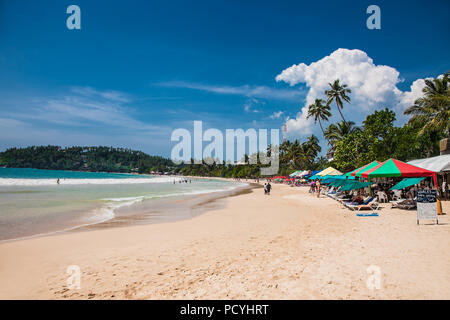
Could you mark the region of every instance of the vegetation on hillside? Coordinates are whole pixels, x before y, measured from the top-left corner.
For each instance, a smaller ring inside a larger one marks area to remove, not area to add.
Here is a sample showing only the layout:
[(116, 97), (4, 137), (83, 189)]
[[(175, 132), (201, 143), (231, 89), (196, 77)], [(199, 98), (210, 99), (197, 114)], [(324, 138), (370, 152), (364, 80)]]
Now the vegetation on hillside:
[(169, 160), (159, 156), (151, 156), (140, 151), (135, 151), (123, 148), (103, 147), (77, 147), (64, 148), (57, 146), (34, 146), (25, 148), (10, 148), (0, 154), (0, 165), (9, 167), (66, 170), (94, 171), (113, 172), (132, 172), (147, 173), (151, 171), (159, 171), (166, 170), (168, 166), (172, 166), (174, 164)]

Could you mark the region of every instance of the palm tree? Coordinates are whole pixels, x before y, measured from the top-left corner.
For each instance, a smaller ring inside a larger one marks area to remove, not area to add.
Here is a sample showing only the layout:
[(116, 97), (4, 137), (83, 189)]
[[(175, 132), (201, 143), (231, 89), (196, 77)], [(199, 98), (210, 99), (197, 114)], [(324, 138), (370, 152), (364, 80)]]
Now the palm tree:
[(324, 100), (320, 99), (315, 99), (315, 101), (313, 104), (309, 105), (308, 110), (307, 119), (311, 118), (309, 117), (314, 117), (314, 124), (318, 121), (323, 134), (325, 135), (322, 125), (321, 120), (328, 121), (328, 119), (331, 115), (330, 108), (329, 104), (325, 104)]
[(332, 124), (326, 129), (325, 133), (325, 137), (328, 141), (331, 146), (331, 150), (335, 151), (334, 150), (337, 142), (342, 141), (346, 135), (362, 130), (358, 127), (354, 125), (356, 124), (352, 121), (347, 122), (343, 121), (340, 122), (336, 124)]
[(309, 136), (307, 141), (305, 143), (307, 147), (309, 152), (308, 153), (314, 156), (312, 160), (314, 160), (314, 159), (321, 150), (321, 148), (319, 144), (319, 139), (314, 135), (310, 135), (312, 136)]
[(426, 132), (434, 131), (441, 132), (443, 131), (450, 138), (450, 96), (449, 77), (450, 73), (447, 72), (442, 78), (436, 78), (432, 80), (428, 79), (424, 80), (426, 85), (423, 89), (424, 96), (414, 101), (414, 105), (407, 108), (404, 112), (405, 115), (413, 115), (409, 122), (417, 122), (423, 125), (422, 129), (419, 131), (419, 135), (423, 135)]
[(325, 91), (325, 95), (328, 97), (327, 104), (330, 105), (333, 100), (335, 101), (336, 105), (341, 116), (344, 122), (346, 122), (341, 111), (343, 107), (343, 101), (350, 103), (350, 97), (346, 95), (351, 93), (351, 91), (345, 83), (341, 85), (339, 79), (338, 79), (333, 82), (334, 83), (328, 83), (331, 88), (331, 89)]

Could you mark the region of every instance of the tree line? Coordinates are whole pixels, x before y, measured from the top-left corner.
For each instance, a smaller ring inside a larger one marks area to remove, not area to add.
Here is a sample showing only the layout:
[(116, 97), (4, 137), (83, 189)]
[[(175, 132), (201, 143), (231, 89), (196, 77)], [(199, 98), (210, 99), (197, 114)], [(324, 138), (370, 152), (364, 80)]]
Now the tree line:
[(172, 161), (159, 156), (151, 156), (143, 152), (124, 148), (117, 148), (100, 146), (96, 147), (83, 147), (77, 146), (65, 148), (58, 146), (32, 146), (24, 148), (12, 148), (0, 153), (0, 165), (8, 167), (65, 170), (91, 171), (114, 172), (128, 173), (132, 172), (145, 173), (152, 171), (165, 171), (168, 167), (173, 166)]

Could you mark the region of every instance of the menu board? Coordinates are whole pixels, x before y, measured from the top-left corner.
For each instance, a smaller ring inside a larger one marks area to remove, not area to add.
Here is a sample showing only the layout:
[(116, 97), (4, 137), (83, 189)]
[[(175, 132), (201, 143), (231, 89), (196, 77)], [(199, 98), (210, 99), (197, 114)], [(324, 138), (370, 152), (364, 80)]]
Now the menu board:
[(435, 220), (438, 224), (437, 207), (437, 190), (418, 190), (417, 195), (417, 222), (419, 225), (419, 220)]

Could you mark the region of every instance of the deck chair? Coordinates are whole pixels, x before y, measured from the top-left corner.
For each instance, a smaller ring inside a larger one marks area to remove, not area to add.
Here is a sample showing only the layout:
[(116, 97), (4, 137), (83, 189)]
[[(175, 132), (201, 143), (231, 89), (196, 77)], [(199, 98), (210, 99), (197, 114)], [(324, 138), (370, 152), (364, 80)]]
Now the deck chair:
[(397, 208), (401, 209), (408, 210), (416, 209), (417, 205), (415, 204), (406, 204), (398, 203), (396, 207)]
[(378, 210), (379, 208), (378, 202), (377, 202), (375, 198), (372, 198), (371, 201), (366, 204), (356, 205), (352, 205), (350, 204), (346, 205), (348, 208), (354, 211), (369, 210)]
[(343, 202), (344, 206), (351, 205), (355, 206), (360, 205), (366, 205), (372, 201), (373, 199), (374, 198), (369, 196), (365, 198), (364, 198), (362, 203), (347, 201)]
[(394, 190), (394, 197), (393, 195), (394, 200), (401, 200), (402, 193), (401, 190)]
[(378, 202), (388, 202), (388, 200), (387, 196), (384, 192), (378, 191), (377, 194), (378, 198)]

